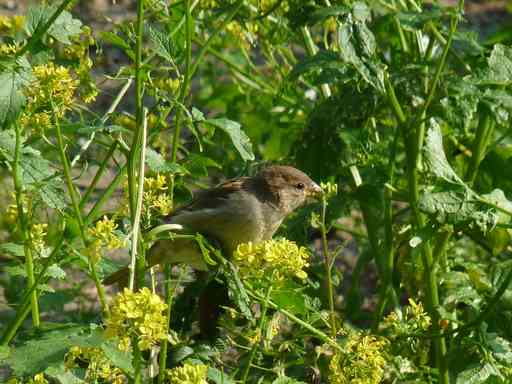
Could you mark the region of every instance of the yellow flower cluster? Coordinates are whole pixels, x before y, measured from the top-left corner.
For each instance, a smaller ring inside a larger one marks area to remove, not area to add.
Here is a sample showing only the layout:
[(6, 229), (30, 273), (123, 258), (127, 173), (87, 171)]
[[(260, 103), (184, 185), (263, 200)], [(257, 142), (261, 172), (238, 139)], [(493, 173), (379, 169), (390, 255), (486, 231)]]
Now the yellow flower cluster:
[(157, 174), (156, 177), (152, 177), (144, 178), (144, 194), (143, 198), (145, 209), (145, 213), (148, 219), (150, 218), (152, 211), (156, 211), (160, 215), (166, 216), (172, 211), (172, 202), (168, 194), (166, 193), (168, 181), (164, 175)]
[(116, 296), (112, 304), (110, 317), (107, 319), (106, 328), (106, 333), (107, 337), (117, 337), (120, 341), (118, 345), (119, 349), (125, 351), (129, 351), (131, 344), (131, 340), (136, 340), (139, 350), (147, 350), (160, 341), (167, 338), (165, 310), (167, 306), (157, 294), (153, 294), (146, 286), (136, 293), (127, 288)]
[(110, 250), (121, 248), (125, 245), (124, 241), (118, 237), (116, 233), (114, 232), (117, 227), (117, 224), (106, 216), (102, 219), (97, 221), (94, 227), (90, 228), (88, 232), (93, 239), (88, 248), (88, 255), (93, 263), (96, 263), (101, 257), (101, 248), (105, 247)]
[(120, 369), (114, 366), (106, 356), (101, 348), (89, 347), (81, 347), (75, 346), (70, 348), (69, 352), (65, 355), (64, 363), (66, 370), (67, 370), (81, 366), (86, 362), (87, 366), (85, 373), (85, 381), (93, 383), (99, 380), (114, 384), (122, 384), (127, 382), (127, 379)]
[(66, 59), (79, 62), (75, 70), (79, 80), (80, 85), (79, 92), (82, 99), (85, 103), (89, 103), (95, 100), (98, 93), (98, 89), (90, 73), (93, 63), (89, 55), (89, 46), (94, 45), (95, 43), (90, 27), (86, 26), (83, 26), (80, 34), (74, 37), (71, 44), (65, 47), (64, 52), (63, 52)]
[(11, 56), (12, 56), (16, 53), (17, 49), (16, 45), (7, 43), (8, 44), (0, 44), (0, 57)]
[[(280, 0), (257, 0), (258, 2), (258, 7), (262, 13), (266, 13), (274, 9)], [(289, 6), (288, 1), (284, 0), (282, 1), (281, 1), (278, 7), (276, 7), (286, 12), (290, 11), (289, 10)]]
[(30, 230), (30, 236), (32, 241), (32, 245), (38, 256), (45, 257), (45, 248), (46, 250), (45, 241), (47, 224), (32, 224)]
[(18, 15), (11, 17), (3, 15), (0, 15), (0, 34), (13, 33), (20, 31), (23, 27), (25, 23), (25, 16)]
[(185, 363), (182, 367), (178, 367), (167, 371), (167, 375), (169, 380), (169, 384), (207, 384), (206, 378), (207, 376), (208, 367), (202, 364), (194, 365), (187, 363)]
[(200, 8), (203, 9), (210, 9), (218, 7), (219, 4), (218, 4), (217, 0), (200, 0), (199, 5)]
[(31, 83), (25, 90), (28, 101), (26, 110), (21, 120), (24, 127), (31, 127), (38, 128), (41, 132), (50, 125), (52, 109), (58, 118), (63, 117), (66, 111), (70, 109), (74, 99), (75, 91), (78, 85), (78, 81), (73, 78), (67, 67), (57, 66), (51, 62), (43, 65), (35, 66), (33, 70), (34, 79)]
[(383, 321), (384, 328), (390, 329), (392, 333), (397, 335), (407, 333), (412, 333), (416, 331), (425, 331), (431, 326), (431, 317), (425, 312), (421, 302), (417, 303), (411, 298), (409, 298), (409, 306), (405, 307), (403, 321), (400, 321), (399, 315), (395, 312), (391, 312)]
[(27, 379), (29, 380), (24, 381), (16, 378), (12, 378), (8, 380), (6, 384), (48, 384), (48, 382), (45, 377), (43, 373), (38, 373), (32, 378)]
[(388, 344), (388, 340), (360, 333), (356, 333), (348, 337), (349, 338), (343, 352), (336, 352), (329, 364), (329, 376), (328, 380), (330, 384), (377, 384), (382, 382), (386, 360), (383, 354), (383, 348)]
[(278, 280), (282, 280), (288, 277), (297, 277), (301, 279), (307, 279), (307, 274), (303, 269), (308, 266), (309, 254), (306, 248), (297, 246), (295, 243), (286, 239), (280, 239), (278, 240), (270, 240), (255, 244), (250, 242), (239, 245), (234, 253), (233, 258), (234, 262), (239, 266), (241, 275), (245, 277), (259, 279), (273, 275)]

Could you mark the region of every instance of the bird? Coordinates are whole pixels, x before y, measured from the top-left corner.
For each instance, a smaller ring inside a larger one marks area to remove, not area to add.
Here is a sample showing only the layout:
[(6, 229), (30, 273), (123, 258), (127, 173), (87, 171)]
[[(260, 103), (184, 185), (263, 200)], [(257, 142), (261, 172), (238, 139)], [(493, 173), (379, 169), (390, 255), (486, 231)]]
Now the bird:
[[(186, 233), (199, 233), (219, 244), (224, 255), (229, 258), (240, 244), (249, 242), (256, 243), (271, 239), (285, 218), (296, 209), (318, 198), (322, 193), (322, 188), (303, 172), (291, 166), (283, 165), (275, 165), (264, 168), (254, 176), (241, 177), (226, 181), (212, 188), (199, 191), (190, 203), (178, 208), (164, 219), (167, 224), (180, 224)], [(159, 240), (149, 249), (146, 259), (148, 268), (158, 264), (172, 263), (170, 264), (185, 263), (199, 271), (207, 271), (208, 267), (203, 258), (201, 250), (194, 239), (175, 238)], [(128, 274), (128, 268), (123, 268), (103, 280), (104, 284), (109, 285), (125, 279)]]
[[(242, 177), (226, 181), (212, 188), (199, 191), (190, 203), (178, 208), (164, 219), (166, 223), (181, 226), (186, 233), (199, 233), (220, 246), (223, 255), (229, 258), (241, 243), (256, 243), (266, 240), (270, 240), (286, 217), (300, 207), (319, 198), (322, 194), (322, 188), (303, 172), (291, 166), (283, 165), (272, 165), (264, 168), (254, 176)], [(169, 264), (186, 263), (198, 272), (198, 277), (204, 279), (209, 269), (205, 261), (200, 247), (194, 238), (158, 239), (149, 250), (146, 256), (146, 263), (148, 268), (158, 264)], [(229, 303), (226, 288), (217, 282), (210, 281), (199, 298), (199, 318), (201, 334), (210, 339), (215, 335), (217, 319), (220, 315), (220, 306)], [(129, 272), (126, 267), (105, 278), (104, 284), (109, 285), (117, 282), (125, 286)]]

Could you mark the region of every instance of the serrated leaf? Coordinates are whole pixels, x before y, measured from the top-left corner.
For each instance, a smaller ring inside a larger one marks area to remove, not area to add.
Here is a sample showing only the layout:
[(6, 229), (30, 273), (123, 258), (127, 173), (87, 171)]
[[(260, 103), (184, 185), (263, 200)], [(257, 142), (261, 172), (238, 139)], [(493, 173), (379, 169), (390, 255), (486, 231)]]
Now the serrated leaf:
[(488, 60), (488, 69), (480, 82), (481, 83), (500, 85), (506, 86), (512, 84), (512, 48), (497, 43), (494, 47)]
[(457, 375), (456, 384), (483, 384), (487, 383), (489, 379), (493, 376), (501, 376), (499, 372), (492, 364), (486, 363), (487, 364), (474, 366), (465, 370)]
[(185, 167), (175, 163), (165, 160), (163, 156), (154, 150), (148, 147), (146, 154), (146, 164), (151, 171), (159, 173), (168, 173), (172, 175), (176, 174), (181, 175), (187, 174), (188, 172)]
[(149, 26), (149, 37), (154, 49), (155, 53), (162, 58), (170, 62), (174, 62), (175, 51), (175, 47), (173, 42), (169, 34), (162, 31), (156, 28)]
[(75, 345), (93, 347), (99, 346), (103, 342), (102, 331), (100, 330), (90, 332), (89, 328), (81, 325), (71, 324), (65, 324), (56, 329), (42, 333), (42, 337), (32, 339), (20, 346), (12, 349), (10, 356), (4, 361), (13, 371), (16, 376), (31, 376), (48, 368), (53, 366), (57, 367), (62, 363), (64, 356), (70, 347)]
[(224, 273), (229, 289), (228, 294), (229, 292), (230, 299), (235, 303), (242, 314), (248, 319), (252, 319), (253, 315), (250, 306), (250, 300), (248, 295), (241, 280), (237, 269), (232, 263), (228, 261), (225, 265), (228, 269)]
[(30, 83), (31, 75), (30, 66), (25, 57), (21, 57), (10, 63), (3, 66), (0, 75), (0, 128), (7, 125), (16, 119), (26, 101), (26, 97), (23, 93), (23, 88)]
[(235, 382), (234, 380), (230, 378), (228, 374), (223, 372), (216, 368), (210, 367), (209, 365), (207, 375), (208, 379), (212, 381), (216, 384), (234, 384)]
[(61, 362), (61, 364), (47, 368), (44, 372), (48, 376), (56, 380), (60, 384), (82, 384), (87, 382), (78, 377), (73, 374), (71, 369), (65, 367), (64, 362)]
[(219, 118), (217, 119), (208, 119), (203, 122), (204, 123), (211, 125), (224, 131), (230, 138), (233, 144), (239, 153), (243, 160), (247, 161), (247, 160), (251, 161), (255, 159), (255, 156), (252, 150), (252, 145), (248, 136), (242, 131), (240, 123), (226, 118)]
[(424, 148), (424, 158), (425, 164), (434, 175), (448, 182), (462, 184), (464, 183), (451, 167), (446, 157), (443, 146), (443, 141), (441, 129), (439, 125), (435, 119), (431, 118), (429, 122), (429, 128), (426, 136)]
[(121, 351), (117, 348), (118, 342), (115, 340), (106, 340), (101, 344), (101, 348), (105, 354), (105, 355), (115, 366), (121, 368), (126, 374), (133, 375), (134, 370), (132, 363), (132, 358), (131, 354), (127, 352)]
[[(82, 24), (80, 20), (73, 18), (69, 12), (63, 11), (52, 24), (48, 30), (47, 34), (63, 44), (71, 44), (70, 37), (78, 35), (81, 31)], [(33, 34), (37, 28), (41, 28), (50, 18), (57, 8), (50, 6), (38, 6), (36, 7), (30, 7), (27, 16), (26, 29), (29, 34)]]
[(336, 17), (345, 15), (350, 12), (350, 8), (343, 6), (331, 6), (329, 7), (324, 7), (316, 10), (311, 13), (310, 14), (307, 21), (307, 24), (312, 25), (323, 21), (331, 17)]
[(112, 32), (101, 32), (100, 35), (101, 39), (108, 43), (109, 43), (119, 48), (133, 61), (135, 60), (135, 54), (132, 48), (131, 47), (124, 39)]
[(194, 354), (194, 350), (191, 347), (187, 346), (183, 346), (173, 351), (171, 355), (173, 363), (176, 364), (180, 362), (190, 356)]
[(288, 281), (285, 286), (273, 289), (271, 293), (271, 299), (279, 308), (287, 310), (295, 314), (304, 315), (307, 311), (307, 296), (301, 292), (299, 285), (292, 281)]
[(314, 70), (342, 69), (345, 65), (340, 59), (336, 52), (323, 50), (318, 52), (314, 55), (306, 58), (297, 63), (292, 70), (289, 75), (290, 79), (294, 79), (307, 72)]

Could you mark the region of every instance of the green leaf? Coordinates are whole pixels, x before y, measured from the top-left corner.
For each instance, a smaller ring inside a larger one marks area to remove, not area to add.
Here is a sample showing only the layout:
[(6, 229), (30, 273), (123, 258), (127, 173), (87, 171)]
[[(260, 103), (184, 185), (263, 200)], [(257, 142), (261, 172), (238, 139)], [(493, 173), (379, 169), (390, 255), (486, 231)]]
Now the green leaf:
[[(63, 44), (71, 44), (70, 38), (77, 35), (81, 32), (81, 28), (82, 24), (80, 20), (74, 19), (70, 13), (66, 11), (63, 11), (52, 24), (48, 30), (47, 34)], [(50, 18), (57, 8), (52, 6), (38, 6), (36, 7), (30, 7), (27, 15), (26, 28), (27, 32), (32, 35), (37, 29), (42, 27)]]
[(308, 296), (303, 293), (303, 286), (291, 280), (287, 280), (282, 286), (276, 287), (272, 290), (271, 295), (271, 300), (281, 308), (289, 311), (295, 314), (303, 315), (307, 313), (307, 304)]
[(163, 156), (154, 150), (148, 147), (146, 154), (146, 164), (151, 171), (158, 173), (168, 173), (172, 175), (178, 174), (179, 175), (183, 175), (188, 173), (185, 167), (175, 163), (165, 160)]
[(426, 136), (424, 148), (424, 158), (425, 164), (434, 175), (448, 182), (464, 184), (460, 178), (451, 167), (446, 157), (443, 146), (443, 141), (441, 129), (439, 125), (435, 119), (431, 118), (429, 122), (429, 128)]
[(216, 368), (210, 367), (209, 365), (207, 375), (208, 379), (212, 381), (216, 384), (234, 384), (235, 382), (234, 380), (229, 377), (229, 375), (223, 372)]
[(202, 122), (211, 125), (224, 131), (230, 138), (233, 144), (237, 150), (244, 161), (251, 161), (255, 159), (255, 156), (252, 150), (252, 145), (248, 136), (241, 129), (241, 125), (237, 122), (224, 118), (219, 118), (217, 119), (208, 119)]
[(313, 70), (342, 69), (345, 65), (340, 59), (336, 52), (323, 50), (318, 52), (314, 55), (306, 58), (297, 63), (289, 75), (290, 79), (296, 79), (301, 75), (308, 72)]
[(314, 11), (309, 15), (307, 23), (310, 25), (313, 25), (323, 21), (328, 18), (333, 17), (344, 16), (350, 12), (350, 8), (343, 6), (332, 6), (328, 7), (324, 7)]
[(225, 264), (226, 269), (224, 272), (224, 276), (226, 279), (229, 288), (228, 292), (231, 300), (235, 303), (242, 314), (248, 319), (252, 319), (253, 315), (250, 306), (250, 301), (249, 297), (241, 280), (237, 269), (231, 262), (227, 261)]
[(282, 377), (279, 377), (272, 382), (272, 384), (306, 384), (305, 382), (301, 381), (288, 377), (284, 376), (280, 376)]
[(121, 369), (126, 373), (133, 376), (134, 371), (132, 363), (132, 357), (131, 353), (127, 352), (121, 351), (117, 348), (118, 342), (115, 340), (106, 340), (101, 344), (101, 348), (110, 361), (117, 367)]
[(174, 44), (169, 34), (162, 31), (156, 28), (149, 26), (149, 37), (153, 47), (155, 53), (162, 58), (170, 62), (174, 62), (176, 53)]
[(488, 380), (493, 376), (501, 376), (498, 370), (494, 366), (489, 363), (485, 363), (484, 365), (479, 364), (466, 369), (458, 375), (457, 374), (456, 384), (483, 384), (488, 383)]
[(12, 255), (18, 257), (24, 257), (24, 246), (20, 244), (12, 243), (2, 243), (4, 244), (0, 244), (0, 251), (11, 254)]
[(32, 339), (22, 345), (12, 349), (10, 356), (4, 361), (13, 371), (16, 376), (29, 376), (43, 371), (49, 367), (57, 367), (62, 363), (64, 356), (70, 347), (76, 345), (81, 346), (94, 347), (98, 346), (103, 342), (102, 331), (97, 329), (92, 331), (87, 327), (82, 325), (70, 324), (64, 324), (55, 329), (48, 331), (43, 331), (41, 337)]
[(62, 361), (60, 365), (52, 366), (48, 368), (43, 372), (51, 378), (55, 379), (60, 384), (82, 384), (87, 382), (71, 373), (74, 371), (65, 367), (64, 363)]
[(30, 83), (31, 75), (30, 65), (25, 57), (20, 57), (15, 61), (7, 63), (1, 63), (0, 82), (0, 128), (4, 127), (12, 122), (16, 119), (22, 108), (25, 104), (26, 98), (23, 93), (23, 88)]
[(101, 32), (100, 35), (101, 39), (108, 43), (109, 43), (119, 48), (133, 61), (135, 60), (135, 54), (133, 50), (129, 44), (124, 39), (112, 32)]

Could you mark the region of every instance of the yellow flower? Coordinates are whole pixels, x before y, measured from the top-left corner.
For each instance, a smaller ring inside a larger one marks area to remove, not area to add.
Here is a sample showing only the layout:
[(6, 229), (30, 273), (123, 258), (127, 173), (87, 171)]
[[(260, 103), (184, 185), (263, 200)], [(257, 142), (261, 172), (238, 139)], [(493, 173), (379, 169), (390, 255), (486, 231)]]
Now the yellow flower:
[(150, 177), (144, 178), (144, 211), (145, 217), (149, 220), (153, 211), (160, 215), (166, 216), (172, 211), (172, 200), (166, 191), (167, 189), (168, 181), (165, 175), (157, 174), (156, 177)]
[(306, 247), (299, 247), (293, 242), (286, 239), (280, 239), (278, 240), (268, 240), (257, 244), (249, 243), (240, 244), (234, 253), (233, 258), (234, 262), (239, 266), (241, 275), (248, 278), (260, 279), (266, 277), (273, 276), (278, 280), (282, 280), (289, 277), (297, 277), (301, 279), (307, 279), (307, 274), (303, 269), (310, 265), (308, 263), (309, 255)]
[(125, 242), (117, 236), (114, 232), (117, 227), (117, 224), (106, 216), (102, 219), (97, 221), (94, 227), (88, 230), (89, 235), (93, 238), (92, 242), (88, 245), (87, 254), (93, 264), (99, 261), (101, 257), (101, 250), (103, 246), (110, 250), (121, 248), (125, 245)]
[(5, 56), (12, 56), (16, 53), (17, 49), (16, 45), (14, 44), (0, 44), (0, 57)]
[(95, 347), (86, 347), (72, 346), (64, 358), (64, 365), (66, 370), (81, 366), (82, 367), (86, 364), (85, 378), (87, 382), (96, 382), (101, 379), (111, 383), (124, 383), (126, 378), (120, 369), (114, 366), (110, 361), (101, 348)]
[(373, 336), (360, 333), (353, 333), (349, 338), (343, 352), (336, 352), (329, 363), (329, 375), (328, 380), (330, 384), (377, 384), (381, 382), (383, 377), (386, 360), (383, 354), (383, 348), (388, 344), (387, 340)]
[(202, 364), (194, 365), (186, 363), (182, 367), (178, 367), (167, 371), (168, 378), (170, 384), (207, 384), (206, 377), (207, 377), (208, 367)]
[(119, 349), (123, 350), (127, 350), (131, 344), (130, 338), (137, 341), (140, 350), (147, 350), (160, 341), (167, 338), (165, 310), (167, 306), (158, 295), (154, 294), (146, 287), (135, 293), (129, 289), (125, 288), (123, 292), (118, 294), (112, 304), (110, 317), (108, 318), (106, 332), (107, 337), (116, 337), (120, 338)]
[(46, 234), (47, 224), (43, 223), (44, 224), (34, 224), (31, 226), (30, 233), (33, 248), (39, 256), (45, 257), (45, 239)]

